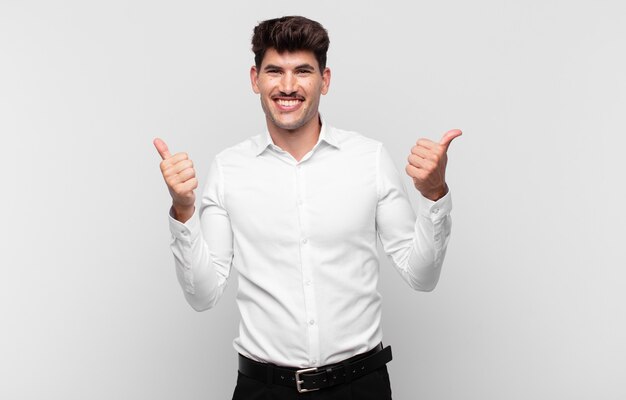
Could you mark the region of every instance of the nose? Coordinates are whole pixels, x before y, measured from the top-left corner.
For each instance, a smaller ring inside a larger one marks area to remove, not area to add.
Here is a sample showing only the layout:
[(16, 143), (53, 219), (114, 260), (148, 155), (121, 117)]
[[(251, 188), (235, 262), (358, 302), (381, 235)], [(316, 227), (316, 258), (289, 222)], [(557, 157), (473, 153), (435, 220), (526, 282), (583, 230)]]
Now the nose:
[(279, 90), (286, 94), (291, 94), (297, 91), (298, 85), (296, 76), (291, 71), (287, 71), (281, 77)]

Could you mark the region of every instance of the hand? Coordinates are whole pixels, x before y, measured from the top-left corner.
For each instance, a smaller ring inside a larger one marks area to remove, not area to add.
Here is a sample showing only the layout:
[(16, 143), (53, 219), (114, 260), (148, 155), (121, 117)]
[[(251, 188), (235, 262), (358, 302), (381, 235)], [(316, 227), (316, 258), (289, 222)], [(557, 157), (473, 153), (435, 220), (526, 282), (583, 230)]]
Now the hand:
[(176, 214), (175, 218), (183, 223), (187, 221), (193, 214), (195, 207), (195, 195), (194, 190), (197, 188), (198, 184), (193, 163), (188, 157), (187, 153), (177, 153), (172, 156), (165, 142), (159, 138), (155, 138), (153, 142), (162, 159), (160, 166), (161, 171), (166, 183), (172, 199), (174, 211)]
[(405, 167), (406, 172), (413, 180), (416, 189), (425, 197), (433, 201), (437, 200), (444, 196), (448, 190), (445, 180), (445, 172), (447, 161), (447, 151), (451, 141), (463, 133), (457, 129), (453, 129), (444, 134), (440, 142), (437, 143), (427, 139), (419, 139), (413, 147), (408, 158), (409, 164)]

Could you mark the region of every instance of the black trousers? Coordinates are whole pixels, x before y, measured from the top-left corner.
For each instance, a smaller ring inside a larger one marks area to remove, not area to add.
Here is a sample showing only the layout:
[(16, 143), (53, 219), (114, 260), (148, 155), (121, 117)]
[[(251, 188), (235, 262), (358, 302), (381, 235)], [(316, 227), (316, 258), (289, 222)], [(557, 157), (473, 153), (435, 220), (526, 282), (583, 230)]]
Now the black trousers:
[(349, 383), (340, 384), (335, 386), (315, 391), (303, 393), (298, 393), (296, 389), (274, 384), (272, 385), (249, 377), (238, 372), (237, 382), (232, 399), (235, 400), (391, 400), (391, 388), (388, 371), (386, 365), (376, 370)]

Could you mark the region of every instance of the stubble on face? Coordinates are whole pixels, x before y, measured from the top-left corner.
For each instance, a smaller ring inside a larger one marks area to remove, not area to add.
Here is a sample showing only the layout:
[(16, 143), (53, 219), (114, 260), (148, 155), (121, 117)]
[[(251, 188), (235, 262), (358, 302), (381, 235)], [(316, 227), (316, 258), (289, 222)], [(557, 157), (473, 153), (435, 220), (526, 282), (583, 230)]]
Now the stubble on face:
[[(310, 113), (312, 104), (306, 98), (300, 97), (302, 102), (301, 108), (302, 116), (296, 120), (290, 121), (282, 121), (280, 117), (280, 111), (274, 112), (274, 109), (268, 105), (268, 100), (261, 97), (261, 105), (267, 119), (269, 119), (273, 125), (283, 130), (292, 132), (297, 130), (306, 125), (318, 112)], [(289, 96), (281, 96), (281, 98), (287, 97)], [(317, 110), (315, 106), (312, 109)], [(276, 100), (269, 100), (271, 102)]]
[[(320, 73), (317, 60), (312, 52), (308, 51), (287, 52), (279, 53), (273, 49), (269, 49), (266, 53), (261, 67), (257, 72), (257, 78), (256, 83), (262, 107), (269, 125), (289, 133), (294, 133), (313, 121), (315, 117), (319, 118), (318, 111), (320, 96), (326, 92), (329, 72)], [(289, 84), (285, 85), (283, 79), (291, 80)]]

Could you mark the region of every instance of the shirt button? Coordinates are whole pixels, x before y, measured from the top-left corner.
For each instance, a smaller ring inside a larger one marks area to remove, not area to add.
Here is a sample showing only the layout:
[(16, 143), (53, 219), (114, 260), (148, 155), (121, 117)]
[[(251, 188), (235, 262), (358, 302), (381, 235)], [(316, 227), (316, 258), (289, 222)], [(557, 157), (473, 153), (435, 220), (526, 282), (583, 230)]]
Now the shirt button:
[(312, 361), (311, 359), (311, 364), (316, 364), (317, 362), (317, 360), (313, 359)]
[(312, 318), (309, 322), (309, 326), (310, 324), (311, 326), (315, 324), (315, 322)]
[(432, 211), (433, 214), (437, 214), (439, 211), (439, 209), (437, 208), (433, 208)]
[(303, 203), (304, 202), (300, 199), (298, 199), (297, 202), (298, 205), (302, 205)]
[(312, 285), (311, 284), (311, 280), (306, 280), (305, 284), (308, 286)]
[(305, 238), (303, 240), (302, 238), (302, 243), (305, 244), (309, 241)]

